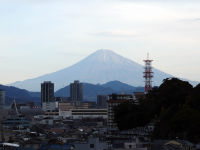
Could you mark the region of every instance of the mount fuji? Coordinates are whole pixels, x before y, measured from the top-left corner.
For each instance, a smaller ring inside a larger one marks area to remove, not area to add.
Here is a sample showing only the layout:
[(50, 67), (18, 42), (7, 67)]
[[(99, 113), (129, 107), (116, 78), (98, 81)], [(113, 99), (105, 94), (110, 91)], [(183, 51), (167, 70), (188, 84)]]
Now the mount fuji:
[[(135, 86), (144, 86), (144, 81), (143, 76), (144, 66), (137, 63), (133, 61), (123, 57), (117, 54), (110, 50), (98, 50), (79, 62), (71, 66), (58, 71), (41, 76), (35, 78), (22, 81), (18, 81), (9, 85), (32, 91), (40, 91), (40, 84), (44, 81), (49, 81), (53, 82), (56, 90), (57, 90), (63, 87), (63, 85), (66, 85), (75, 80), (79, 80), (80, 82), (84, 82), (96, 84), (100, 83), (101, 84), (111, 81), (116, 80)], [(165, 78), (172, 77), (172, 75), (165, 73), (154, 68), (153, 71), (154, 72), (153, 85), (160, 85)]]

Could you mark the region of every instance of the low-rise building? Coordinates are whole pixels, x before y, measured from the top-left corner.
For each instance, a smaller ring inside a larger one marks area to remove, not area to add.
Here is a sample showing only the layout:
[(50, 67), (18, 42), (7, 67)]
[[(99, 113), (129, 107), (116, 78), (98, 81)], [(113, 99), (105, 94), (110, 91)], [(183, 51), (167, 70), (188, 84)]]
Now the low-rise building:
[(134, 92), (133, 95), (134, 93), (134, 98), (133, 99), (136, 104), (139, 104), (139, 100), (144, 98), (145, 97), (145, 93), (143, 92)]
[(56, 102), (43, 102), (42, 105), (42, 110), (45, 111), (51, 111), (56, 109)]
[(106, 142), (104, 140), (104, 142), (99, 140), (99, 138), (89, 138), (87, 142), (83, 143), (76, 143), (72, 144), (74, 145), (74, 150), (107, 150), (108, 147)]
[(49, 125), (53, 125), (57, 122), (60, 122), (62, 119), (63, 118), (57, 115), (50, 115), (46, 114), (44, 115), (38, 115), (34, 116), (33, 120), (34, 119), (33, 123), (34, 121), (34, 124), (38, 124)]
[(74, 101), (71, 101), (67, 102), (59, 102), (58, 106), (59, 108), (59, 116), (62, 116), (64, 118), (71, 118), (75, 119), (88, 118), (107, 118), (107, 110), (105, 109), (98, 109), (94, 108), (94, 102), (86, 102)]
[(71, 109), (84, 109), (95, 108), (95, 103), (93, 102), (87, 102), (73, 101), (67, 101), (65, 102), (60, 102), (58, 103), (58, 107), (59, 111), (69, 111)]
[(18, 116), (12, 116), (2, 122), (2, 126), (5, 128), (16, 130), (28, 129), (26, 128), (30, 127), (30, 121), (28, 121), (25, 117), (21, 115), (16, 115)]
[(59, 116), (62, 116), (64, 118), (81, 119), (86, 118), (102, 118), (107, 119), (107, 109), (71, 109), (67, 110), (63, 110), (65, 111), (59, 110)]

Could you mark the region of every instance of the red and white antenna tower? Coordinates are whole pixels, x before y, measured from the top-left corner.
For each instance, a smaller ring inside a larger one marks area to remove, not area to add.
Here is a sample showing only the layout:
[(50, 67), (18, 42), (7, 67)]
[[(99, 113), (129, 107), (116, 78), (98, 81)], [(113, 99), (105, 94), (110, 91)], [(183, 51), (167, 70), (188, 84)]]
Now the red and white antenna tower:
[(144, 76), (145, 80), (145, 93), (148, 93), (152, 88), (152, 81), (153, 75), (151, 63), (153, 60), (150, 60), (149, 57), (149, 53), (147, 53), (147, 58), (148, 59), (144, 60), (145, 64), (145, 69), (143, 78)]

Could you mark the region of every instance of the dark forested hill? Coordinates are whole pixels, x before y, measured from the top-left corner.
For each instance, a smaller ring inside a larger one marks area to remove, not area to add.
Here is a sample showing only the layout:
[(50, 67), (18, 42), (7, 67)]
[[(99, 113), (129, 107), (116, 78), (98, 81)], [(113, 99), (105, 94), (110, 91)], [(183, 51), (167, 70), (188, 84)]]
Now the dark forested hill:
[(26, 90), (17, 88), (12, 86), (10, 86), (0, 85), (0, 89), (1, 89), (5, 91), (6, 99), (6, 104), (8, 105), (14, 100), (12, 99), (16, 99), (19, 103), (21, 103), (29, 101), (34, 101), (35, 103), (39, 103), (40, 101), (40, 93), (38, 92), (30, 92)]
[(159, 87), (155, 88), (147, 94), (145, 98), (140, 100), (140, 106), (133, 103), (126, 103), (119, 105), (115, 108), (115, 121), (117, 122), (118, 126), (121, 130), (144, 126), (149, 123), (154, 122), (156, 126), (153, 135), (154, 138), (161, 139), (172, 139), (178, 137), (179, 139), (188, 140), (196, 143), (200, 143), (200, 128), (199, 130), (200, 122), (200, 83), (194, 88), (189, 82), (185, 81), (175, 78), (165, 79), (163, 83)]

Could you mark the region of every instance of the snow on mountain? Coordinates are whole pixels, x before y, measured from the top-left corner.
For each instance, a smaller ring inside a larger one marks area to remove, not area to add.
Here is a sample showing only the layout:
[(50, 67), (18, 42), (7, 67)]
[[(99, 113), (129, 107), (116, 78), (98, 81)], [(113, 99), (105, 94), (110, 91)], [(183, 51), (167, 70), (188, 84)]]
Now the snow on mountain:
[[(55, 91), (67, 85), (75, 80), (80, 80), (80, 82), (84, 82), (91, 83), (95, 84), (100, 83), (102, 84), (111, 81), (116, 80), (135, 86), (144, 86), (144, 81), (143, 76), (144, 66), (137, 63), (133, 61), (123, 57), (117, 54), (110, 50), (98, 50), (81, 61), (67, 68), (48, 74), (35, 78), (23, 81), (19, 81), (11, 84), (10, 85), (25, 89), (32, 91), (40, 91), (40, 84), (44, 81), (52, 81), (55, 86)], [(154, 72), (153, 85), (158, 85), (162, 83), (162, 80), (168, 77), (172, 76), (156, 69), (153, 69)]]

